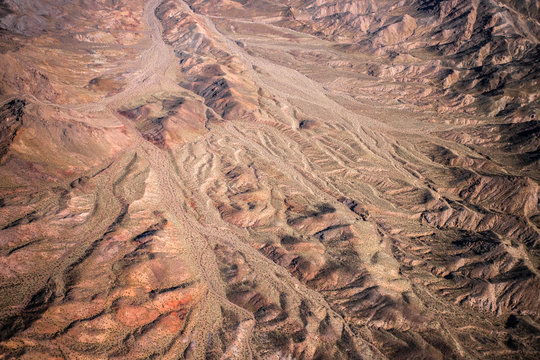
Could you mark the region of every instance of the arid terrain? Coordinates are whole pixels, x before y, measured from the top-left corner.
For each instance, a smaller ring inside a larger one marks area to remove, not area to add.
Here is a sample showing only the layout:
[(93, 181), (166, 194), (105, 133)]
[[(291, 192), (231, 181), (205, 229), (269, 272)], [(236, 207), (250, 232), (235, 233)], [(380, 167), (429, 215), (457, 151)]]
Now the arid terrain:
[(0, 0), (0, 359), (539, 359), (540, 351), (540, 0)]

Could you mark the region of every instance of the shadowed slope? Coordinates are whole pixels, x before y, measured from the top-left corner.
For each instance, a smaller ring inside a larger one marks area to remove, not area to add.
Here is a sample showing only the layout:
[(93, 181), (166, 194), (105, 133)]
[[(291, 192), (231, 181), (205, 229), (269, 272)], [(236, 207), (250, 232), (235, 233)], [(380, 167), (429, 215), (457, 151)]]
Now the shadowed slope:
[(221, 358), (369, 359), (430, 358), (537, 358), (540, 332), (540, 234), (537, 102), (537, 2), (437, 1), (157, 1), (41, 3), (9, 1), (2, 4), (2, 63), (0, 125), (0, 348), (5, 357), (216, 359)]

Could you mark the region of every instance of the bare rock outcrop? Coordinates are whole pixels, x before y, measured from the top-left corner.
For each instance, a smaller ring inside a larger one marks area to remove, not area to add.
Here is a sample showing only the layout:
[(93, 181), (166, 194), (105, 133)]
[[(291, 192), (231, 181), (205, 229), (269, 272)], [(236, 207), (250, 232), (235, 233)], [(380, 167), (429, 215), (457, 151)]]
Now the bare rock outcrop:
[(241, 359), (538, 359), (540, 327), (540, 165), (538, 0), (308, 0), (246, 0), (52, 1), (0, 0), (0, 358)]

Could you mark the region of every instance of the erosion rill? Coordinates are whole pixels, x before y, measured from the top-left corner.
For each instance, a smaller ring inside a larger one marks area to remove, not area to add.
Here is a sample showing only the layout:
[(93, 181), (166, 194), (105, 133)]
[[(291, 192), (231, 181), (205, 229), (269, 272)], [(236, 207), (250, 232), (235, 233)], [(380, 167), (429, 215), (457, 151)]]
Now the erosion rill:
[(540, 124), (537, 119), (540, 101), (540, 0), (94, 0), (1, 0), (0, 11), (0, 359), (538, 359), (540, 355)]

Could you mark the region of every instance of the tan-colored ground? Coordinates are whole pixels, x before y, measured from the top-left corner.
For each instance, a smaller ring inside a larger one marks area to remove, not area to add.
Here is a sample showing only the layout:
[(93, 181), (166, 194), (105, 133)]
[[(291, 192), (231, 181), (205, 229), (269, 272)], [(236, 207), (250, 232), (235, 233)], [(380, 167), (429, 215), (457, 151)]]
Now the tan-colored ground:
[(538, 2), (495, 1), (355, 1), (194, 1), (169, 0), (80, 2), (61, 6), (56, 2), (7, 1), (1, 4), (0, 97), (0, 358), (133, 359), (412, 359), (536, 359), (540, 349), (540, 239), (539, 182), (538, 65), (533, 56), (538, 48)]

